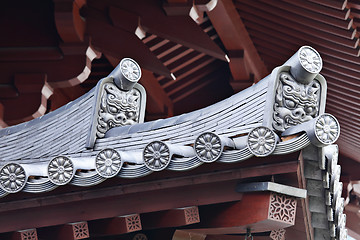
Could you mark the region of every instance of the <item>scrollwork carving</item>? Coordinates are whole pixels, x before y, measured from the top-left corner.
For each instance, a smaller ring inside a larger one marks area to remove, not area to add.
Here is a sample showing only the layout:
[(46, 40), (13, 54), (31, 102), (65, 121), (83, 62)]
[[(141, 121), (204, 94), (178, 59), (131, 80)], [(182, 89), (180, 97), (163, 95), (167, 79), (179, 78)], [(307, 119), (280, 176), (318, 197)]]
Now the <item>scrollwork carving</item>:
[(283, 132), (290, 127), (310, 120), (318, 116), (319, 112), (319, 108), (321, 87), (320, 83), (316, 80), (312, 80), (309, 84), (303, 84), (295, 80), (290, 74), (286, 72), (282, 72), (279, 76), (279, 80), (276, 92), (275, 98), (273, 120), (273, 126), (275, 130)]
[(101, 138), (104, 137), (106, 132), (111, 128), (119, 126), (131, 125), (139, 122), (140, 108), (141, 95), (140, 91), (135, 88), (128, 91), (123, 91), (118, 88), (114, 83), (109, 82), (104, 84), (100, 103), (97, 130), (97, 137)]

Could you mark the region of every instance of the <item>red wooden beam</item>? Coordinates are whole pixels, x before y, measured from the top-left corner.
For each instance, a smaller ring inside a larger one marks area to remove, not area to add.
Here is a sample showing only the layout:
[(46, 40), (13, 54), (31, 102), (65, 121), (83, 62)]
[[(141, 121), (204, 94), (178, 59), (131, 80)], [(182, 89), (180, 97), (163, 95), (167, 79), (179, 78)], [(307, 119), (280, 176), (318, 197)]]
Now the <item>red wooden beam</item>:
[(87, 31), (91, 38), (92, 46), (104, 54), (120, 59), (126, 57), (130, 57), (137, 61), (141, 67), (149, 70), (155, 73), (171, 78), (171, 72), (163, 64), (136, 35), (120, 28), (113, 27), (109, 24), (106, 16), (100, 11), (89, 7), (87, 10), (88, 14), (87, 23)]
[[(241, 15), (247, 27), (258, 31), (262, 31), (267, 34), (268, 37), (275, 35), (282, 39), (296, 44), (301, 45), (307, 42), (311, 42), (314, 47), (319, 51), (328, 53), (332, 56), (340, 56), (346, 59), (352, 59), (348, 57), (344, 54), (356, 57), (359, 56), (360, 52), (359, 47), (355, 48), (351, 48), (337, 44), (336, 44), (329, 40), (322, 39), (314, 35), (309, 34), (305, 33), (299, 34), (299, 31), (294, 30), (292, 25), (286, 26), (283, 25), (283, 19), (278, 22), (274, 21), (274, 16), (262, 12), (256, 11), (250, 7), (237, 3)], [(247, 9), (243, 11), (243, 7)], [(323, 46), (327, 46), (328, 50)], [(275, 17), (278, 19), (280, 17)], [(292, 39), (291, 41), (288, 39)]]
[(38, 236), (37, 231), (36, 229), (26, 229), (28, 230), (23, 230), (17, 231), (12, 234), (12, 236), (11, 240), (38, 240)]
[(321, 5), (328, 7), (337, 9), (342, 10), (346, 7), (348, 1), (346, 0), (311, 0), (309, 1), (314, 2)]
[(86, 0), (54, 0), (55, 6), (55, 21), (57, 30), (60, 36), (64, 42), (68, 42), (72, 43), (77, 42), (84, 42), (85, 24), (85, 20), (80, 15), (80, 10), (85, 4)]
[(163, 0), (163, 2), (162, 6), (167, 16), (184, 16), (188, 15), (193, 5), (193, 0)]
[[(246, 233), (247, 229), (250, 228), (252, 232), (263, 232), (285, 228), (295, 224), (297, 199), (291, 197), (271, 192), (257, 192), (255, 193), (244, 193), (243, 198), (238, 202), (219, 204), (215, 205), (203, 206), (200, 209), (200, 216), (202, 220), (199, 228), (193, 229), (191, 231), (199, 233), (210, 234), (233, 234)], [(287, 213), (281, 209), (288, 209)]]
[(155, 229), (172, 227), (176, 227), (199, 223), (200, 221), (199, 211), (197, 206), (191, 206), (193, 207), (188, 207), (172, 209), (164, 211), (141, 214), (141, 218), (143, 227), (143, 229)]
[[(51, 88), (46, 82), (47, 78), (46, 74), (38, 73), (30, 73), (26, 74), (16, 74), (14, 82), (17, 90), (17, 96), (13, 98), (0, 99), (4, 107), (4, 111), (5, 117), (4, 121), (10, 125), (19, 123), (30, 120), (37, 117), (41, 116), (45, 113), (47, 106), (47, 100), (51, 95), (53, 90)], [(18, 107), (24, 105), (22, 104), (26, 103), (28, 107), (19, 112)]]
[(88, 223), (83, 221), (84, 222), (69, 223), (64, 225), (60, 227), (56, 235), (51, 237), (54, 239), (60, 240), (64, 239), (71, 240), (75, 240), (89, 238), (90, 236), (89, 230)]
[(118, 235), (133, 232), (142, 230), (142, 222), (139, 214), (132, 214), (124, 216), (120, 216), (108, 219), (104, 219), (96, 221), (89, 223), (90, 227), (91, 234), (95, 236)]
[(143, 85), (151, 97), (155, 100), (159, 107), (162, 104), (166, 106), (167, 114), (169, 117), (174, 115), (174, 108), (173, 103), (159, 83), (155, 77), (151, 72), (144, 69), (142, 72), (142, 77), (139, 82), (139, 83)]
[(292, 5), (301, 7), (308, 10), (322, 14), (323, 18), (319, 18), (318, 20), (323, 21), (330, 24), (331, 20), (330, 19), (324, 16), (325, 15), (330, 16), (328, 17), (333, 17), (344, 20), (348, 19), (351, 11), (349, 8), (345, 8), (342, 10), (334, 9), (330, 8), (308, 1), (300, 1), (282, 0), (284, 1), (292, 4)]
[(154, 34), (163, 38), (183, 45), (189, 48), (192, 48), (200, 52), (203, 52), (209, 55), (222, 60), (226, 60), (225, 54), (218, 45), (216, 45), (200, 27), (188, 16), (166, 16), (163, 11), (161, 4), (157, 1), (141, 0), (143, 1), (121, 1), (114, 4), (114, 12), (113, 17), (119, 16), (115, 11), (116, 8), (134, 13), (142, 17), (141, 20), (141, 25), (146, 32)]
[[(261, 59), (234, 5), (231, 0), (219, 0), (217, 5), (214, 10), (207, 13), (209, 17), (227, 50), (229, 51), (229, 56), (231, 57), (231, 51), (238, 52), (243, 50), (244, 54), (243, 58), (247, 61), (250, 71), (254, 74), (256, 82), (263, 78), (269, 73), (265, 65)], [(234, 80), (244, 80), (249, 78), (249, 73), (240, 59), (241, 57), (233, 55), (234, 60), (230, 58), (230, 68), (233, 74)], [(238, 70), (239, 66), (241, 70)]]
[[(238, 2), (236, 5), (241, 13), (245, 12), (252, 15), (264, 20), (272, 22), (286, 27), (292, 29), (298, 33), (294, 36), (300, 35), (304, 33), (311, 36), (314, 36), (321, 39), (321, 40), (330, 41), (339, 45), (351, 48), (356, 48), (359, 42), (360, 41), (356, 38), (351, 39), (354, 34), (354, 29), (349, 31), (337, 28), (333, 26), (317, 22), (301, 16), (297, 16), (291, 13), (278, 8), (272, 6), (268, 4), (253, 2), (245, 1), (240, 3)], [(350, 39), (342, 36), (346, 34)], [(309, 23), (313, 25), (312, 27), (309, 27)], [(278, 14), (283, 13), (280, 15)]]

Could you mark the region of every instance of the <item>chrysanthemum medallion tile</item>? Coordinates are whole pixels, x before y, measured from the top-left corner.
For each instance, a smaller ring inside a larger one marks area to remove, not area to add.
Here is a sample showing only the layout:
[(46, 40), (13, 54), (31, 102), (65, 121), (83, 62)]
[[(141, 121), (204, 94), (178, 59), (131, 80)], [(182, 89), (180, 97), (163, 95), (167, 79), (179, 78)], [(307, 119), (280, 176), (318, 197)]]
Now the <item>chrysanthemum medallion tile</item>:
[(204, 162), (209, 163), (216, 161), (220, 157), (223, 150), (221, 145), (221, 141), (219, 136), (214, 133), (210, 132), (205, 132), (196, 138), (194, 146), (195, 151), (197, 156), (200, 160)]
[(26, 178), (27, 180), (26, 174), (24, 169), (21, 165), (14, 163), (10, 163), (3, 166), (0, 171), (0, 185), (3, 190), (9, 193), (14, 193), (18, 192), (22, 190), (26, 183)]
[(121, 72), (128, 80), (135, 82), (139, 80), (141, 76), (141, 70), (138, 64), (132, 59), (128, 58), (125, 58), (120, 62), (120, 66)]
[(143, 159), (146, 166), (148, 168), (153, 171), (160, 171), (164, 169), (169, 165), (170, 161), (170, 151), (167, 145), (164, 143), (160, 141), (153, 141), (146, 146), (143, 151)]
[(96, 170), (99, 175), (106, 178), (110, 178), (116, 176), (119, 172), (122, 166), (122, 163), (120, 155), (116, 150), (108, 148), (101, 151), (97, 154), (95, 162), (96, 164)]
[(315, 134), (317, 138), (321, 143), (326, 144), (333, 144), (338, 138), (340, 134), (340, 127), (339, 123), (336, 118), (333, 115), (326, 113), (320, 116), (317, 120), (315, 124)]
[(247, 142), (249, 150), (256, 156), (259, 157), (264, 157), (269, 155), (275, 150), (276, 144), (276, 136), (274, 132), (270, 129), (266, 127), (262, 126), (258, 127), (257, 127), (250, 131), (248, 135), (248, 140)]
[(322, 68), (322, 60), (318, 52), (314, 49), (308, 46), (302, 46), (304, 47), (300, 48), (299, 55), (299, 60), (304, 69), (311, 73), (319, 73)]
[(74, 166), (72, 161), (68, 158), (64, 156), (59, 156), (54, 158), (49, 162), (48, 167), (48, 172), (49, 180), (55, 184), (58, 185), (64, 185), (70, 182), (74, 175)]

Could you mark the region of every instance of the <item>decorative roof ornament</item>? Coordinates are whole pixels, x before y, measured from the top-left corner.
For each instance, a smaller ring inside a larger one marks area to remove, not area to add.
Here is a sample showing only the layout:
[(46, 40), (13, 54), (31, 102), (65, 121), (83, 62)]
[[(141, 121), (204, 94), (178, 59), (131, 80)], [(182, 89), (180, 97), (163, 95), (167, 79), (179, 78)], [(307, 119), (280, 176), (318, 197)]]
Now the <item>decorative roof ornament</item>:
[(323, 114), (316, 120), (315, 125), (315, 134), (319, 142), (323, 143), (324, 144), (333, 144), (338, 138), (340, 134), (340, 127), (339, 123), (336, 118), (333, 115), (326, 113), (324, 114)]
[(273, 118), (274, 118), (273, 125), (274, 129), (282, 132), (291, 127), (305, 122), (310, 120), (318, 116), (319, 112), (319, 104), (321, 95), (320, 93), (321, 87), (320, 83), (316, 80), (311, 81), (309, 84), (304, 84), (297, 81), (292, 75), (287, 72), (282, 72), (279, 74), (278, 85), (276, 91), (274, 107), (274, 111)]
[(119, 69), (121, 72), (121, 74), (117, 74), (114, 69), (114, 71), (111, 73), (115, 76), (114, 79), (115, 84), (121, 89), (125, 91), (131, 90), (135, 84), (136, 83), (140, 80), (141, 76), (141, 69), (139, 65), (133, 59), (129, 58), (123, 58), (119, 64), (120, 68)]
[(163, 170), (169, 165), (171, 158), (171, 156), (169, 148), (166, 144), (160, 141), (153, 141), (146, 146), (143, 151), (143, 159), (146, 167), (153, 171), (159, 171)]
[(139, 122), (140, 114), (141, 99), (141, 95), (140, 91), (136, 89), (132, 89), (126, 92), (119, 89), (117, 87), (115, 84), (109, 82), (103, 85), (103, 91), (100, 104), (100, 108), (98, 112), (98, 118), (97, 131), (96, 136), (100, 138), (104, 137), (107, 131), (112, 128), (115, 127), (128, 125), (132, 125)]
[(53, 158), (49, 163), (47, 168), (49, 180), (53, 183), (57, 185), (65, 185), (70, 182), (74, 175), (74, 166), (72, 161), (68, 158), (64, 156), (60, 156)]
[(113, 149), (107, 148), (108, 149), (101, 150), (97, 155), (95, 160), (96, 170), (99, 175), (106, 178), (111, 178), (117, 175), (119, 172), (122, 166), (122, 161), (120, 155), (117, 151)]
[(146, 93), (144, 88), (139, 84), (137, 84), (141, 77), (141, 69), (137, 62), (130, 58), (125, 58), (120, 61), (118, 66), (105, 78), (99, 82), (96, 88), (95, 101), (95, 105), (93, 109), (93, 117), (91, 129), (87, 140), (86, 147), (92, 148), (97, 138), (103, 138), (109, 129), (116, 127), (130, 125), (144, 122), (144, 118), (146, 101)]
[(339, 123), (336, 118), (332, 114), (324, 113), (317, 117), (306, 122), (292, 127), (283, 132), (281, 136), (287, 136), (302, 132), (306, 132), (311, 142), (316, 146), (320, 147), (332, 144), (336, 142), (340, 134), (340, 127)]
[[(279, 134), (296, 125), (304, 123), (311, 120), (324, 113), (325, 109), (326, 95), (327, 85), (324, 77), (319, 74), (323, 65), (320, 55), (315, 49), (309, 46), (303, 46), (287, 61), (281, 66), (274, 69), (270, 77), (272, 79), (269, 86), (269, 91), (275, 94), (268, 94), (266, 110), (270, 112), (265, 114), (263, 125), (272, 128)], [(270, 117), (272, 114), (272, 120)]]
[(270, 155), (275, 149), (277, 141), (277, 137), (275, 133), (270, 129), (266, 127), (262, 126), (258, 127), (257, 127), (250, 131), (248, 135), (248, 140), (247, 142), (249, 150), (256, 156), (259, 157), (264, 157)]
[(0, 169), (0, 187), (5, 191), (9, 193), (16, 193), (22, 190), (24, 187), (26, 183), (27, 179), (26, 173), (24, 169), (21, 165), (14, 163), (10, 163), (5, 165)]
[(309, 46), (302, 46), (292, 58), (283, 65), (291, 64), (290, 72), (295, 79), (299, 82), (303, 84), (308, 84), (319, 74), (321, 70), (323, 65), (322, 60), (319, 53), (313, 48)]
[(210, 132), (205, 132), (198, 136), (195, 141), (194, 147), (197, 157), (204, 162), (209, 163), (216, 161), (220, 157), (223, 150), (223, 149), (220, 137), (214, 133)]

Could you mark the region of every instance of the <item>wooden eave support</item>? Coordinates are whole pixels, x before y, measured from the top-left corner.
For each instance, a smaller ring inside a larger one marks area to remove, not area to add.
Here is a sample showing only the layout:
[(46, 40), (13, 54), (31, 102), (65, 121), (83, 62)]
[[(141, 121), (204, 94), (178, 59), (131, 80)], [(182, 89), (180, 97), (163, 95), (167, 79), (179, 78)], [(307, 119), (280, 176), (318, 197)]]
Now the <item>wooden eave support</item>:
[(87, 10), (88, 15), (87, 22), (87, 31), (91, 39), (92, 46), (99, 51), (109, 56), (118, 57), (116, 58), (130, 57), (137, 61), (139, 65), (155, 73), (171, 78), (171, 72), (163, 64), (135, 34), (125, 30), (121, 27), (117, 28), (109, 24), (107, 18), (104, 14), (97, 10), (89, 7)]
[(85, 4), (86, 0), (55, 0), (55, 21), (57, 30), (60, 36), (64, 42), (68, 42), (72, 43), (79, 42), (84, 42), (85, 25), (85, 21), (80, 15), (80, 10)]
[(164, 10), (168, 16), (181, 16), (188, 15), (193, 5), (193, 0), (163, 0), (163, 2), (162, 6)]
[[(47, 104), (47, 99), (51, 96), (53, 89), (47, 84), (47, 75), (42, 73), (25, 73), (21, 74), (15, 74), (14, 79), (15, 77), (14, 84), (16, 88), (16, 97), (4, 98), (0, 97), (0, 101), (4, 107), (4, 115), (10, 117), (3, 120), (8, 124), (16, 124), (24, 121), (28, 121), (34, 118), (42, 116), (46, 112)], [(31, 107), (26, 108), (21, 111), (18, 110), (18, 106), (21, 106), (23, 102), (31, 102)]]
[(60, 227), (58, 233), (52, 238), (59, 240), (65, 239), (68, 240), (75, 240), (89, 238), (90, 236), (88, 224), (86, 221), (81, 221), (83, 222), (69, 223), (64, 225)]
[(143, 30), (169, 40), (204, 53), (216, 58), (226, 61), (226, 55), (219, 46), (215, 44), (201, 28), (188, 16), (166, 16), (163, 12), (162, 8), (153, 4), (144, 1), (142, 8), (132, 6), (136, 2), (127, 1), (121, 8), (113, 7), (111, 11), (111, 18), (115, 27), (122, 27), (116, 23), (120, 22), (117, 18), (121, 17), (121, 13), (130, 9), (134, 10), (136, 15), (142, 16), (141, 21), (141, 26)]
[(264, 232), (289, 227), (295, 225), (295, 217), (297, 201), (295, 198), (271, 192), (255, 192), (251, 193), (244, 193), (243, 198), (237, 202), (205, 206), (200, 209), (202, 220), (199, 228), (190, 230), (197, 233), (212, 234), (235, 234), (246, 233), (248, 227), (253, 232)]
[(12, 235), (11, 240), (38, 240), (38, 236), (37, 231), (34, 227), (33, 229), (22, 230), (14, 232)]
[(164, 211), (147, 213), (141, 215), (142, 225), (143, 223), (143, 229), (153, 229), (173, 227), (177, 227), (182, 226), (199, 223), (200, 221), (199, 211), (197, 206), (190, 206), (192, 207), (187, 207), (172, 209)]
[[(259, 81), (269, 73), (266, 67), (252, 41), (232, 1), (230, 0), (219, 0), (216, 7), (211, 11), (207, 13), (213, 25), (220, 37), (226, 49), (228, 50), (230, 59), (230, 67), (234, 80), (246, 80), (250, 78), (250, 73), (254, 74), (255, 82)], [(245, 54), (238, 54), (243, 50)], [(243, 63), (245, 59), (246, 64)]]
[(114, 217), (114, 218), (98, 220), (90, 223), (89, 222), (91, 234), (95, 236), (116, 235), (118, 235), (133, 232), (142, 230), (142, 224), (141, 219), (139, 214), (130, 214), (130, 215)]

